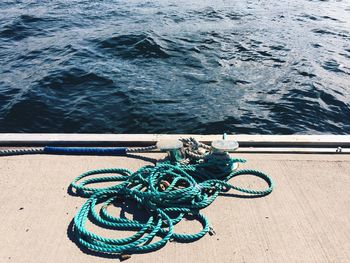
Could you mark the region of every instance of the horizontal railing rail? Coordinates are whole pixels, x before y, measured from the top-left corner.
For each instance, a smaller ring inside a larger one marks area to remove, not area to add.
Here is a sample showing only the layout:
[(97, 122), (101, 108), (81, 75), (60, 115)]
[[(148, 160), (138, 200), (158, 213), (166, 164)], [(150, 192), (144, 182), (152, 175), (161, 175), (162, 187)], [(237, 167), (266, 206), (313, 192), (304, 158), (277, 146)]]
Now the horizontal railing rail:
[[(0, 146), (33, 146), (58, 145), (75, 146), (73, 145), (88, 146), (141, 146), (153, 144), (160, 140), (166, 140), (193, 137), (197, 140), (206, 143), (210, 143), (211, 141), (221, 139), (223, 135), (205, 135), (183, 134), (52, 134), (4, 133), (0, 134)], [(350, 147), (350, 135), (240, 135), (227, 135), (227, 139), (239, 141), (240, 147), (262, 147), (266, 148), (273, 147), (273, 148), (284, 147), (313, 148), (327, 148)]]

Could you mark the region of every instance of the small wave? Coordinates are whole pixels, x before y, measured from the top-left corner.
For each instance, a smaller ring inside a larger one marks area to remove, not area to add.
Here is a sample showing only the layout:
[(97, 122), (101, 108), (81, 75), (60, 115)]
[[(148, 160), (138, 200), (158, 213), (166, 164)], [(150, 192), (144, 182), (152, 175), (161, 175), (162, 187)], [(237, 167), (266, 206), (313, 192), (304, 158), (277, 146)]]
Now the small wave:
[(30, 36), (35, 36), (44, 35), (48, 26), (46, 23), (53, 20), (49, 18), (42, 18), (34, 16), (28, 15), (22, 15), (14, 19), (13, 23), (6, 24), (0, 31), (0, 37), (19, 41), (26, 38)]
[(36, 22), (40, 22), (45, 21), (45, 19), (38, 17), (30, 15), (21, 15), (20, 18), (21, 22), (25, 23), (23, 24), (28, 24)]
[(330, 20), (335, 21), (340, 21), (338, 19), (328, 16), (321, 16), (321, 18)]
[(149, 35), (143, 34), (129, 34), (127, 35), (120, 35), (109, 38), (104, 40), (99, 43), (99, 45), (102, 49), (106, 49), (112, 51), (116, 55), (121, 57), (125, 59), (144, 58), (166, 58), (170, 57), (161, 44), (154, 38)]
[(237, 56), (243, 61), (254, 61), (258, 62), (267, 61), (273, 62), (273, 66), (278, 67), (287, 61), (284, 58), (290, 49), (285, 46), (277, 45), (273, 45), (267, 46), (262, 43), (258, 41), (251, 39), (248, 43), (243, 43), (239, 42), (234, 45), (237, 50)]
[(238, 79), (234, 79), (232, 82), (235, 84), (240, 84), (244, 85), (251, 84), (251, 82), (246, 80)]
[(350, 59), (350, 49), (344, 49), (344, 51), (339, 54), (343, 56), (346, 58)]
[(313, 43), (312, 45), (311, 43), (312, 47), (316, 48), (320, 48), (323, 47), (323, 46), (317, 43)]
[(316, 75), (310, 72), (305, 71), (301, 70), (296, 71), (298, 72), (298, 74), (304, 77), (307, 77), (312, 78), (316, 77)]
[(241, 17), (245, 17), (248, 15), (246, 14), (244, 15), (240, 13), (236, 12), (229, 12), (224, 15), (231, 20), (240, 20), (243, 18)]
[(234, 46), (236, 47), (238, 52), (248, 52), (249, 50), (249, 48), (240, 43), (238, 43)]
[[(305, 18), (311, 20), (316, 21), (320, 20), (320, 18), (314, 15), (306, 14), (305, 13), (300, 15), (301, 18)], [(302, 21), (304, 20), (300, 19), (298, 20)]]
[(328, 29), (313, 29), (312, 32), (313, 32), (320, 35), (328, 35), (342, 37), (340, 38), (350, 39), (350, 32), (346, 31), (335, 32)]
[(182, 101), (171, 99), (153, 99), (152, 102), (156, 104), (178, 104)]
[(317, 34), (326, 35), (336, 35), (336, 33), (329, 30), (323, 29), (315, 29), (311, 31), (315, 33)]
[(73, 88), (82, 88), (87, 90), (92, 87), (102, 87), (108, 85), (112, 85), (113, 81), (110, 79), (99, 75), (93, 72), (87, 72), (81, 69), (77, 68), (73, 68), (65, 71), (57, 71), (46, 76), (40, 81), (39, 85), (42, 87), (46, 87), (54, 89), (66, 90), (67, 89), (71, 90)]
[(290, 51), (292, 50), (284, 45), (271, 45), (268, 47), (272, 50), (281, 51)]
[(346, 73), (343, 69), (342, 71), (342, 67), (337, 61), (333, 60), (329, 60), (325, 62), (322, 65), (323, 68), (328, 71), (339, 73)]
[(225, 18), (225, 16), (222, 11), (216, 10), (212, 7), (205, 7), (207, 8), (196, 10), (192, 10), (188, 12), (188, 18), (192, 20), (198, 20), (196, 19), (207, 21), (216, 21), (221, 20)]
[[(52, 119), (55, 113), (50, 111), (50, 107), (44, 102), (37, 98), (31, 96), (27, 96), (18, 101), (14, 101), (11, 103), (11, 107), (7, 109), (6, 114), (4, 114), (4, 118), (0, 119), (0, 123), (5, 121), (6, 126), (1, 125), (0, 132), (36, 132), (41, 131), (45, 129), (52, 132), (52, 128), (55, 125)], [(57, 116), (61, 116), (57, 113), (56, 111)], [(48, 128), (49, 125), (51, 128)]]
[[(304, 13), (299, 16), (301, 18), (310, 19), (308, 20), (318, 21), (329, 20), (338, 22), (341, 21), (333, 17), (326, 15), (320, 15), (322, 16), (313, 15)], [(304, 20), (300, 19), (298, 20), (302, 21)]]

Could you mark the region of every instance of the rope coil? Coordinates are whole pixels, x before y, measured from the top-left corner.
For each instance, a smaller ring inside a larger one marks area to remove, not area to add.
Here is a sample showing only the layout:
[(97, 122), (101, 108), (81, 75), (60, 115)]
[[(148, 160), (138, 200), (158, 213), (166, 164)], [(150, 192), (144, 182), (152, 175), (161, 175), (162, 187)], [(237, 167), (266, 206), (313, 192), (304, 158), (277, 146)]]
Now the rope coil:
[[(222, 163), (206, 162), (184, 165), (177, 163), (163, 162), (153, 166), (146, 166), (133, 173), (126, 169), (115, 168), (89, 171), (79, 176), (72, 182), (71, 186), (77, 194), (89, 198), (77, 213), (74, 219), (74, 232), (79, 244), (95, 252), (108, 253), (119, 253), (128, 254), (153, 251), (162, 247), (169, 241), (186, 242), (191, 242), (199, 239), (209, 232), (213, 234), (206, 217), (200, 213), (200, 210), (208, 206), (222, 193), (232, 189), (255, 196), (263, 196), (269, 194), (273, 188), (273, 182), (269, 176), (256, 170), (232, 170), (233, 164), (237, 162), (245, 162), (241, 159), (230, 159), (226, 169), (217, 169)], [(113, 216), (107, 212), (107, 207), (117, 200), (121, 201), (132, 200), (147, 213), (148, 219), (144, 222)], [(100, 236), (87, 230), (85, 224), (89, 219), (101, 227), (122, 230), (132, 230), (137, 232), (126, 238), (113, 239)], [(249, 174), (261, 178), (268, 184), (268, 188), (264, 190), (247, 189), (233, 185), (228, 181), (237, 176)], [(199, 232), (192, 234), (174, 233), (174, 226), (184, 218), (190, 215), (202, 224), (202, 228)], [(112, 186), (101, 188), (88, 187), (87, 184), (100, 182), (116, 182)], [(92, 175), (107, 173), (115, 175), (93, 178), (87, 178)], [(96, 207), (100, 203), (104, 204), (98, 213)], [(155, 236), (162, 238), (156, 242), (152, 241)]]

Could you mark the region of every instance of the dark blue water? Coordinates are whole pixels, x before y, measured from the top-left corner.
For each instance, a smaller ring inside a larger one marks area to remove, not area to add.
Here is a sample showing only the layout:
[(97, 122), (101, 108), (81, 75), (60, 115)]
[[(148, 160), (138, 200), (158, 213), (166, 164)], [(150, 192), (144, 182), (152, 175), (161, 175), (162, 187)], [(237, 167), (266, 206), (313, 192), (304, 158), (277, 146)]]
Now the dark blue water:
[(300, 134), (321, 133), (350, 134), (350, 1), (260, 0), (239, 1), (157, 0), (150, 1), (134, 0), (112, 0), (90, 1), (79, 0), (13, 1), (2, 0), (0, 4), (0, 132), (162, 133), (201, 133)]

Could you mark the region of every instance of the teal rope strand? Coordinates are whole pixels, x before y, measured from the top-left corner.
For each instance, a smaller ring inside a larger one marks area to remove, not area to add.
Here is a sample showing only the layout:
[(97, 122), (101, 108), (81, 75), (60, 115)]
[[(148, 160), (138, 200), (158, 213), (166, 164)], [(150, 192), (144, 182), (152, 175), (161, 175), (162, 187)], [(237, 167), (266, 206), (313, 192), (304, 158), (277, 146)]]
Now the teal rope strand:
[[(74, 232), (77, 240), (80, 245), (93, 251), (103, 253), (142, 253), (151, 251), (161, 248), (170, 240), (181, 242), (191, 242), (199, 239), (209, 232), (209, 223), (206, 217), (198, 211), (210, 205), (218, 195), (231, 189), (252, 195), (261, 196), (269, 194), (273, 189), (273, 182), (269, 176), (259, 171), (253, 170), (233, 170), (234, 163), (246, 161), (241, 159), (229, 159), (224, 161), (211, 160), (207, 162), (187, 165), (173, 164), (168, 162), (160, 163), (155, 166), (146, 166), (133, 173), (126, 169), (113, 168), (89, 171), (78, 176), (71, 184), (72, 188), (78, 195), (89, 198), (78, 211), (74, 219)], [(107, 207), (115, 202), (133, 200), (139, 207), (144, 209), (148, 215), (148, 220), (144, 222), (113, 216), (107, 212)], [(101, 227), (122, 230), (128, 230), (137, 231), (133, 235), (123, 238), (106, 238), (93, 233), (86, 229), (86, 223), (89, 219)], [(264, 190), (248, 189), (236, 186), (228, 182), (241, 175), (251, 175), (260, 178), (266, 182), (269, 187)], [(173, 227), (188, 215), (201, 223), (202, 229), (197, 233), (191, 234), (175, 233)], [(87, 185), (102, 182), (116, 182), (113, 186), (101, 188), (95, 188)], [(102, 203), (102, 208), (97, 211), (96, 206)], [(152, 241), (155, 236), (162, 237), (157, 241)], [(108, 176), (90, 177), (103, 174), (109, 174)], [(162, 186), (165, 182), (167, 187)]]

